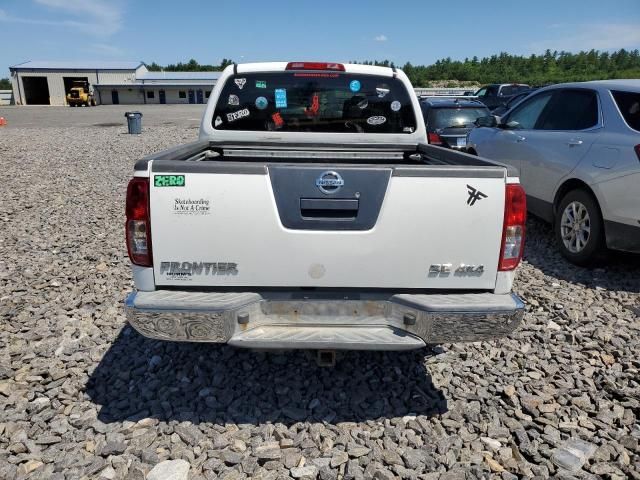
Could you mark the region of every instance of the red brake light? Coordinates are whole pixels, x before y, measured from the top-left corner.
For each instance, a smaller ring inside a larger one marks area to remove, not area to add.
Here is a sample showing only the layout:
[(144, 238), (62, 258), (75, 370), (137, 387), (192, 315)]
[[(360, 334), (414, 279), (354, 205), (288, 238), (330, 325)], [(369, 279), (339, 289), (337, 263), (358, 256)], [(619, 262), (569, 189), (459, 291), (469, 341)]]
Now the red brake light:
[(639, 144), (634, 147), (634, 149), (636, 154), (639, 160), (640, 160), (640, 144)]
[(524, 190), (520, 184), (506, 184), (505, 199), (504, 222), (498, 271), (507, 271), (515, 269), (521, 261), (524, 248), (526, 215), (526, 195)]
[(429, 132), (428, 135), (428, 143), (430, 144), (437, 145), (441, 145), (444, 143), (438, 134), (433, 132)]
[(345, 71), (344, 65), (339, 63), (313, 62), (289, 62), (286, 67), (286, 70), (317, 70), (340, 71)]
[(126, 237), (128, 253), (130, 259), (134, 264), (142, 266), (152, 266), (151, 236), (150, 227), (149, 196), (149, 178), (135, 177), (128, 183), (126, 203)]

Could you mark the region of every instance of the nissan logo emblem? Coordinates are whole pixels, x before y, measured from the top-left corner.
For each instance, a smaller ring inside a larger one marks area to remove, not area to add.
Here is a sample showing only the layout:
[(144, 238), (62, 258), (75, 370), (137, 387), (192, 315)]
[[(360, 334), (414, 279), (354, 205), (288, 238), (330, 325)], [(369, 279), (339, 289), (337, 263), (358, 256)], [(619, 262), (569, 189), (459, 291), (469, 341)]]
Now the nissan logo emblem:
[(322, 192), (326, 194), (331, 194), (335, 193), (344, 185), (344, 181), (342, 177), (337, 172), (333, 171), (324, 171), (316, 180), (316, 185), (320, 190)]

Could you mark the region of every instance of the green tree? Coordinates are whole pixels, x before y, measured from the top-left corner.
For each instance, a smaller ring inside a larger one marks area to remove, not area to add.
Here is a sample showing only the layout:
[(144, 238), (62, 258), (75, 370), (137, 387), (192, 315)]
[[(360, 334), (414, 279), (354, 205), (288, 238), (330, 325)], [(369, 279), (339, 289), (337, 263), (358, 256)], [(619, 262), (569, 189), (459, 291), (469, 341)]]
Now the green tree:
[[(632, 51), (621, 49), (611, 53), (592, 50), (575, 53), (563, 51), (553, 51), (549, 49), (540, 55), (519, 56), (503, 52), (484, 58), (472, 57), (461, 61), (448, 58), (440, 59), (430, 65), (415, 65), (407, 62), (403, 68), (414, 85), (418, 87), (487, 83), (500, 82), (515, 82), (533, 85), (543, 85), (552, 83), (615, 78), (640, 78), (640, 52), (636, 49)], [(201, 65), (194, 58), (185, 63), (180, 62), (163, 67), (154, 62), (147, 66), (151, 70), (204, 71), (220, 71), (233, 61), (224, 57), (219, 65)], [(391, 60), (356, 60), (352, 62), (368, 65), (395, 66)]]
[(11, 83), (9, 79), (7, 78), (1, 78), (0, 81), (0, 90), (8, 90), (12, 89)]
[(160, 65), (155, 62), (146, 65), (149, 71), (159, 71), (163, 70), (172, 71), (221, 71), (227, 66), (234, 63), (231, 59), (223, 58), (219, 65), (214, 65), (200, 64), (193, 58), (186, 63), (180, 62), (173, 64), (169, 64), (165, 66)]

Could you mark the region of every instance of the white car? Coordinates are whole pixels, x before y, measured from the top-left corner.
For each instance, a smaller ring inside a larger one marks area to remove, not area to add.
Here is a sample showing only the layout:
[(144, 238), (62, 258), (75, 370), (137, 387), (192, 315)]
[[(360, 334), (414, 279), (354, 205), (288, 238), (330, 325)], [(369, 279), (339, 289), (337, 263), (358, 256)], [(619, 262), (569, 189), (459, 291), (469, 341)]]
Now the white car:
[(640, 253), (640, 80), (610, 80), (553, 85), (536, 91), (501, 117), (490, 116), (479, 119), (476, 127), (468, 136), (468, 152), (511, 165), (519, 169), (521, 182), (526, 192), (529, 211), (553, 224), (560, 251), (568, 260), (579, 265), (588, 265), (606, 253), (606, 248)]
[(491, 339), (510, 333), (522, 320), (523, 304), (510, 290), (522, 252), (526, 210), (524, 194), (513, 168), (426, 143), (426, 132), (418, 100), (404, 72), (391, 68), (331, 63), (292, 62), (234, 65), (224, 70), (210, 97), (201, 125), (199, 141), (149, 156), (138, 162), (127, 192), (127, 241), (136, 289), (126, 299), (129, 322), (142, 334), (155, 338), (180, 341), (220, 342), (247, 348), (367, 349), (396, 350), (419, 348), (429, 343)]

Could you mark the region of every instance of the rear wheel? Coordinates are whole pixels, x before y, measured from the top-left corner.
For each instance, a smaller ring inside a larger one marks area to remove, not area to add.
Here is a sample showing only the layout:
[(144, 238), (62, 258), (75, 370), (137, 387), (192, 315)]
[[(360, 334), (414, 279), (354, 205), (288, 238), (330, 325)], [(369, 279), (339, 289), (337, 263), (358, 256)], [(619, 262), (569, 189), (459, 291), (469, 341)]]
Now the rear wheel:
[(554, 222), (555, 235), (561, 254), (568, 260), (576, 265), (587, 266), (592, 264), (605, 255), (606, 249), (602, 216), (596, 199), (589, 193), (583, 190), (572, 190), (565, 195), (559, 203)]

